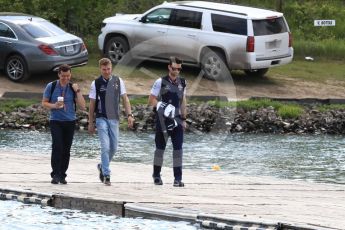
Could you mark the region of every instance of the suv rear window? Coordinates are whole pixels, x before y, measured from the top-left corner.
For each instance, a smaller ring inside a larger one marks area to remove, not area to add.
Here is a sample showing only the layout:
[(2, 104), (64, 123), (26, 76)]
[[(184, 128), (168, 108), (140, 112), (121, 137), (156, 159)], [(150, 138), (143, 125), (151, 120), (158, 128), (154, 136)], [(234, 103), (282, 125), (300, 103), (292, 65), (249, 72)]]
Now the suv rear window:
[(260, 20), (253, 20), (253, 24), (254, 34), (256, 36), (264, 35), (268, 35), (282, 33), (288, 32), (287, 29), (287, 27), (283, 18), (284, 17), (279, 17), (281, 18), (275, 18)]
[(247, 35), (247, 20), (245, 19), (228, 16), (221, 15), (215, 14), (211, 14), (212, 23), (213, 29), (214, 31), (219, 32), (229, 33), (241, 35)]
[(65, 34), (66, 32), (53, 24), (47, 21), (42, 21), (38, 23), (32, 23), (22, 24), (21, 27), (29, 34), (34, 38), (52, 37), (53, 36)]

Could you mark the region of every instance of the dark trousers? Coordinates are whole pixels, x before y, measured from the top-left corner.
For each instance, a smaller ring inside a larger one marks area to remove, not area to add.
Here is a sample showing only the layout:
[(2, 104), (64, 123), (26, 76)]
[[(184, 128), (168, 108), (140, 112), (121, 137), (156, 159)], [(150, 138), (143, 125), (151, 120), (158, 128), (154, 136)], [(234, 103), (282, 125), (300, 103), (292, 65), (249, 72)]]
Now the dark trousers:
[(163, 132), (159, 129), (156, 130), (155, 139), (156, 149), (154, 155), (154, 170), (153, 175), (154, 177), (158, 177), (160, 176), (161, 168), (163, 164), (163, 159), (164, 153), (168, 139), (169, 135), (170, 137), (172, 142), (173, 148), (173, 167), (175, 180), (181, 181), (182, 179), (182, 160), (183, 152), (182, 148), (183, 142), (183, 133), (184, 135), (183, 126), (179, 125), (171, 131)]
[(55, 177), (64, 178), (67, 176), (66, 172), (68, 168), (69, 164), (70, 156), (70, 151), (73, 139), (75, 127), (75, 121), (59, 121), (51, 120), (50, 123), (50, 127), (52, 139), (52, 144), (51, 167), (52, 167), (51, 178)]

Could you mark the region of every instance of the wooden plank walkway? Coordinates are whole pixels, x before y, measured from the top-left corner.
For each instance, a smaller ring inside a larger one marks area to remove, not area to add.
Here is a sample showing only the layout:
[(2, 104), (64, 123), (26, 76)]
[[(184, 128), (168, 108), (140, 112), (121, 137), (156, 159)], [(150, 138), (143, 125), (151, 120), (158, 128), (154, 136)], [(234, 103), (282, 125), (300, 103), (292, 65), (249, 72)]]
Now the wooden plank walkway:
[(171, 210), (179, 213), (194, 214), (206, 213), (222, 218), (250, 221), (276, 223), (280, 222), (298, 226), (303, 226), (313, 229), (345, 229), (345, 185), (322, 184), (288, 180), (281, 180), (265, 177), (246, 177), (227, 174), (221, 171), (206, 171), (184, 170), (184, 181), (187, 187), (181, 188), (176, 188), (172, 186), (173, 177), (171, 168), (164, 168), (162, 174), (163, 186), (153, 186), (151, 175), (151, 165), (112, 162), (112, 186), (105, 186), (99, 182), (96, 166), (97, 160), (89, 159), (72, 158), (68, 172), (67, 185), (51, 185), (50, 180), (50, 155), (45, 155), (0, 151), (0, 189), (24, 190), (32, 192), (63, 195), (88, 198), (111, 202), (118, 202), (133, 203), (141, 207), (160, 210)]

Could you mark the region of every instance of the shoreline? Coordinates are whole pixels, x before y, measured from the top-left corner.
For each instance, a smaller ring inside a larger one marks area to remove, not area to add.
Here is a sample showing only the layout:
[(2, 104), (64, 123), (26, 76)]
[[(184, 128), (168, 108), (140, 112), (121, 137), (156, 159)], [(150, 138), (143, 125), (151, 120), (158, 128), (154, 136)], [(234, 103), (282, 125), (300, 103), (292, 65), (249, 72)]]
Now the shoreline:
[(1, 151), (0, 156), (0, 164), (4, 166), (0, 175), (0, 199), (15, 200), (30, 203), (46, 204), (58, 208), (66, 208), (112, 214), (127, 217), (139, 217), (179, 221), (184, 220), (197, 223), (201, 226), (219, 229), (223, 226), (232, 227), (243, 227), (253, 229), (285, 229), (341, 229), (345, 224), (343, 219), (345, 207), (345, 186), (296, 181), (263, 177), (252, 177), (223, 174), (215, 171), (209, 172), (188, 169), (184, 171), (186, 187), (182, 188), (175, 188), (169, 183), (172, 176), (171, 168), (163, 168), (163, 179), (166, 183), (162, 186), (153, 185), (150, 166), (136, 163), (124, 163), (112, 162), (113, 175), (122, 175), (112, 177), (112, 186), (105, 186), (98, 181), (96, 165), (98, 160), (90, 159), (71, 158), (71, 163), (68, 172), (67, 185), (50, 185), (50, 159), (48, 155), (34, 154), (22, 154), (18, 152), (11, 152)]
[[(254, 133), (291, 134), (320, 134), (345, 135), (345, 105), (341, 108), (332, 108), (324, 110), (319, 109), (319, 104), (297, 105), (300, 111), (298, 116), (294, 117), (283, 117), (279, 110), (270, 105), (263, 107), (254, 108), (230, 107), (219, 107), (206, 103), (208, 102), (200, 103), (190, 102), (187, 108), (188, 112), (186, 133), (194, 133), (198, 134), (205, 133)], [(40, 104), (36, 104), (23, 108), (18, 108), (10, 112), (0, 112), (0, 129), (19, 129), (36, 130), (40, 131), (49, 129), (48, 110), (44, 109)], [(133, 132), (154, 132), (155, 128), (155, 114), (149, 106), (145, 105), (134, 105), (131, 110), (136, 120)], [(87, 130), (88, 124), (88, 111), (77, 111), (76, 130)], [(120, 120), (120, 130), (127, 130), (124, 110)], [(332, 99), (332, 101), (339, 102), (338, 100)], [(290, 104), (295, 107), (295, 104)]]

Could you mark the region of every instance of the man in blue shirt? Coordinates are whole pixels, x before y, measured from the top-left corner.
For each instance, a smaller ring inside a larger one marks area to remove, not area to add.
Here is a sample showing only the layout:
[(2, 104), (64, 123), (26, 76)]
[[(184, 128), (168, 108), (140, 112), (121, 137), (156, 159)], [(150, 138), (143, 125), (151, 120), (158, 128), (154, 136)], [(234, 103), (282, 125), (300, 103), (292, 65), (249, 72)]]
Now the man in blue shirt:
[(51, 176), (52, 177), (51, 184), (67, 184), (66, 177), (67, 176), (66, 172), (69, 165), (70, 155), (70, 151), (73, 140), (75, 127), (76, 115), (75, 107), (77, 104), (80, 109), (85, 110), (85, 101), (80, 90), (78, 85), (70, 83), (71, 77), (71, 67), (64, 64), (59, 67), (58, 74), (58, 80), (53, 82), (48, 83), (45, 89), (42, 101), (42, 105), (46, 108), (50, 110), (50, 128), (52, 139), (52, 146), (51, 165), (52, 169)]

